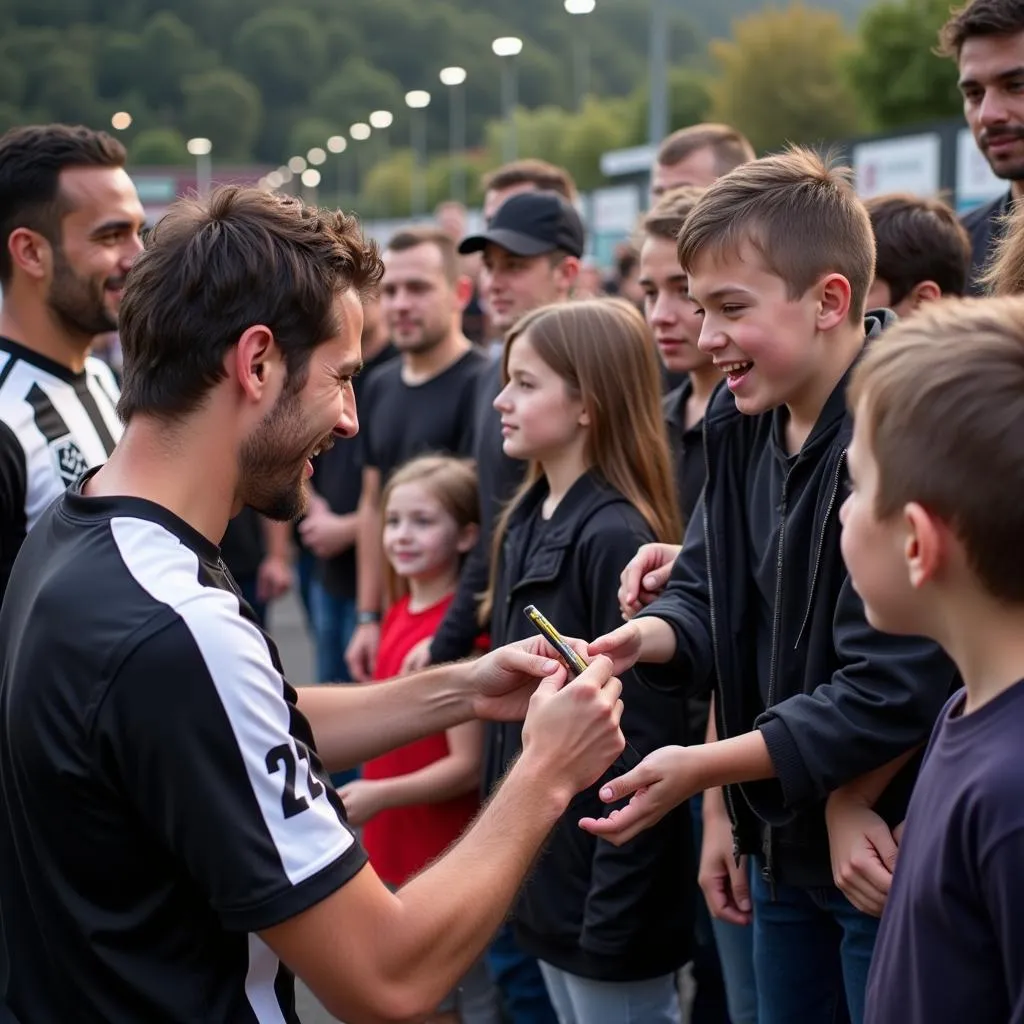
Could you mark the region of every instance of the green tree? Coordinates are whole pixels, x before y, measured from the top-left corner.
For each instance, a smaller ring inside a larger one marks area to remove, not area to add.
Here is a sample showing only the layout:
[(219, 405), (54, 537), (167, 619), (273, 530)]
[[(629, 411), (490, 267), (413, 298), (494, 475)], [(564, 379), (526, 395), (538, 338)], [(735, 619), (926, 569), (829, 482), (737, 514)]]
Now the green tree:
[(839, 138), (860, 132), (865, 122), (856, 95), (847, 82), (843, 69), (852, 47), (838, 15), (794, 4), (784, 10), (769, 8), (735, 22), (732, 41), (714, 40), (710, 48), (721, 72), (711, 83), (712, 119), (733, 125), (745, 134), (759, 151), (775, 149), (787, 142), (806, 143)]
[(26, 75), (20, 65), (11, 60), (0, 61), (0, 101), (16, 109), (23, 99), (26, 83)]
[(182, 96), (182, 83), (187, 76), (201, 73), (215, 63), (215, 58), (200, 47), (193, 29), (169, 11), (161, 11), (148, 21), (141, 35), (140, 54), (144, 71), (140, 77), (139, 85), (148, 103), (156, 109), (163, 108), (176, 109), (180, 104)]
[(184, 164), (190, 160), (186, 145), (186, 141), (178, 130), (171, 128), (152, 128), (138, 133), (129, 147), (129, 157), (131, 165), (163, 165), (172, 166)]
[(136, 88), (141, 80), (146, 74), (142, 43), (138, 36), (125, 32), (115, 32), (104, 36), (100, 43), (96, 63), (96, 84), (99, 95), (105, 98), (113, 98)]
[(253, 84), (235, 71), (218, 69), (187, 77), (182, 84), (185, 101), (183, 124), (191, 135), (208, 137), (212, 141), (215, 154), (221, 158), (240, 160), (248, 159), (259, 133), (262, 119), (262, 105), (259, 92)]
[(949, 7), (947, 0), (884, 0), (866, 9), (859, 24), (859, 46), (849, 60), (849, 73), (852, 84), (876, 127), (883, 130), (927, 120), (956, 116), (963, 109), (956, 83), (957, 77), (954, 65), (948, 58), (937, 56), (933, 51), (939, 29), (948, 17)]
[[(374, 67), (362, 57), (356, 57), (349, 60), (314, 92), (311, 103), (313, 113), (318, 117), (336, 124), (349, 125), (357, 121), (364, 121), (373, 109), (388, 109), (396, 113), (404, 106), (404, 93), (399, 82), (391, 75)], [(437, 91), (431, 82), (430, 88), (433, 92)]]
[(280, 104), (306, 100), (313, 86), (324, 74), (326, 51), (325, 40), (314, 18), (306, 11), (290, 8), (273, 8), (254, 15), (241, 25), (233, 48), (234, 62), (238, 69), (259, 86), (264, 97)]
[(89, 123), (98, 117), (98, 104), (94, 92), (94, 76), (91, 63), (85, 55), (68, 50), (55, 50), (45, 58), (41, 67), (43, 84), (35, 99), (48, 119), (70, 123)]

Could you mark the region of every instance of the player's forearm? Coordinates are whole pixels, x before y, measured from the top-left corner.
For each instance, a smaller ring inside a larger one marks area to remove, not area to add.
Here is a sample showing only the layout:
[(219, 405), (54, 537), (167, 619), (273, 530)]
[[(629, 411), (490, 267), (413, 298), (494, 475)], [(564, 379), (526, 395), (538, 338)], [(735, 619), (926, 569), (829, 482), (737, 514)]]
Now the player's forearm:
[(443, 803), (477, 790), (480, 785), (480, 759), (469, 759), (453, 756), (448, 756), (418, 770), (407, 774), (377, 781), (384, 803), (389, 807), (401, 807), (413, 805)]
[(568, 805), (571, 794), (554, 788), (548, 776), (522, 759), (514, 765), (504, 783), (464, 837), (445, 856), (399, 891), (400, 923), (393, 934), (402, 938), (395, 946), (391, 966), (393, 977), (406, 979), (413, 986), (434, 980), (438, 997), (455, 985), (502, 923), (545, 838)]
[(385, 683), (318, 685), (298, 688), (298, 707), (310, 723), (321, 759), (329, 771), (341, 771), (415, 740), (470, 720), (473, 716), (468, 681), (469, 663), (462, 665), (448, 665)]

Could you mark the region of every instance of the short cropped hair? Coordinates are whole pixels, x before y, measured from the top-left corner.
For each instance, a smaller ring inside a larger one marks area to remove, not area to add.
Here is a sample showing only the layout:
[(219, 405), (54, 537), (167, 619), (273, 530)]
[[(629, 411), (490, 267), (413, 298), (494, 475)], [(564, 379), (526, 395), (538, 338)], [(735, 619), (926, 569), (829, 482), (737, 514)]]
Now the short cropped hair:
[(790, 299), (798, 299), (826, 273), (839, 273), (847, 279), (851, 288), (850, 322), (860, 322), (874, 271), (874, 241), (867, 212), (853, 190), (850, 169), (837, 167), (810, 149), (792, 147), (781, 153), (745, 164), (709, 186), (685, 222), (679, 243), (680, 266), (689, 274), (700, 257), (709, 254), (715, 257), (736, 254), (746, 242), (760, 255), (767, 269), (785, 282)]
[(878, 471), (875, 514), (882, 520), (899, 514), (908, 502), (919, 503), (950, 526), (963, 545), (973, 572), (986, 591), (999, 601), (1024, 602), (1024, 501), (1024, 448), (1019, 441), (1024, 434), (1024, 297), (989, 299), (950, 299), (924, 305), (911, 317), (894, 325), (872, 346), (855, 371), (848, 394), (849, 405), (861, 418)]
[(391, 237), (384, 248), (388, 252), (403, 252), (425, 245), (433, 245), (440, 251), (445, 278), (450, 285), (454, 285), (460, 274), (459, 258), (455, 241), (442, 228), (432, 225), (422, 225), (401, 230)]
[(538, 191), (554, 191), (572, 203), (577, 199), (576, 185), (571, 173), (564, 168), (536, 158), (527, 158), (505, 164), (484, 176), (482, 183), (482, 191), (502, 190), (516, 186), (527, 184), (534, 186)]
[(151, 231), (146, 246), (129, 271), (118, 321), (124, 359), (122, 393), (118, 411), (126, 423), (138, 412), (171, 421), (198, 408), (225, 375), (224, 358), (250, 326), (262, 324), (269, 328), (286, 361), (289, 391), (297, 391), (306, 380), (311, 352), (341, 330), (333, 307), (338, 294), (351, 288), (363, 298), (373, 293), (384, 272), (375, 243), (365, 240), (358, 222), (345, 214), (306, 206), (296, 198), (249, 187), (227, 186), (215, 190), (207, 200), (187, 199), (177, 201)]
[(916, 285), (924, 281), (933, 281), (945, 296), (961, 296), (966, 289), (971, 259), (971, 246), (969, 236), (954, 212), (947, 204), (939, 200), (903, 194), (886, 194), (869, 199), (865, 204), (871, 221), (876, 243), (876, 259), (875, 276), (889, 286), (892, 305), (897, 304), (909, 295)]
[(60, 246), (60, 221), (70, 209), (60, 195), (59, 176), (65, 169), (95, 167), (104, 168), (123, 168), (126, 162), (126, 151), (120, 142), (107, 133), (80, 126), (49, 124), (13, 128), (0, 137), (0, 285), (9, 283), (14, 269), (6, 243), (14, 229), (26, 228), (43, 235), (53, 247)]
[(677, 244), (684, 222), (706, 190), (702, 187), (694, 186), (681, 186), (663, 193), (641, 221), (641, 235), (662, 238)]
[(736, 168), (755, 159), (756, 153), (746, 137), (734, 128), (724, 124), (702, 123), (677, 130), (662, 140), (657, 153), (657, 163), (666, 166), (674, 166), (698, 151), (709, 148), (713, 151), (717, 175), (724, 175)]
[(954, 11), (939, 32), (939, 45), (937, 51), (940, 55), (958, 59), (963, 45), (969, 38), (1015, 35), (1024, 31), (1024, 0), (975, 0)]

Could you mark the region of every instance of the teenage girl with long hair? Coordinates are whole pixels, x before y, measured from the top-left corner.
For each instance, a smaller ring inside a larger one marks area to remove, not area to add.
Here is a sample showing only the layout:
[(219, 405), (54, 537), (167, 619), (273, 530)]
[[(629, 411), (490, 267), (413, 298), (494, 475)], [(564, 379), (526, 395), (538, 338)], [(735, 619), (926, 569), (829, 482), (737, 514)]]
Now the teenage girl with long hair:
[[(622, 300), (603, 299), (548, 306), (525, 316), (507, 336), (504, 352), (505, 387), (493, 404), (501, 417), (505, 454), (530, 463), (525, 482), (497, 524), (491, 585), (481, 610), (496, 647), (532, 634), (523, 609), (533, 603), (565, 634), (588, 640), (621, 623), (617, 597), (620, 572), (642, 542), (678, 540), (680, 522), (661, 406), (659, 368), (648, 330), (638, 310)], [(692, 850), (688, 811), (685, 807), (621, 850), (578, 829), (579, 818), (609, 812), (597, 795), (604, 778), (576, 798), (555, 829), (515, 908), (513, 921), (519, 945), (538, 959), (561, 1024), (617, 1024), (630, 1019), (652, 1024), (679, 1024), (681, 1017), (676, 985), (677, 970), (690, 958), (693, 927)], [(622, 675), (624, 710), (622, 728), (634, 751), (642, 755), (668, 741), (681, 742), (686, 719), (685, 702), (645, 689), (628, 671)], [(518, 724), (488, 726), (484, 779), (496, 784), (521, 745)]]

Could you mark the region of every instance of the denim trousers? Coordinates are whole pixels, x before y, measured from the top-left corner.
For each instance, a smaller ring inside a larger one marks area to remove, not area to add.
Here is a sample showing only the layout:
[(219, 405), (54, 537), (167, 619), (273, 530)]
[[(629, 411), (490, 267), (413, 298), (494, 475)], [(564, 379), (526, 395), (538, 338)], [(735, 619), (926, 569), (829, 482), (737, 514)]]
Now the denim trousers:
[(682, 1016), (676, 972), (661, 977), (630, 982), (609, 982), (580, 977), (561, 970), (541, 961), (540, 967), (560, 1024), (681, 1024)]
[(763, 861), (755, 860), (750, 884), (754, 915), (754, 961), (757, 984), (759, 1024), (863, 1024), (867, 976), (880, 921), (856, 909), (835, 886), (812, 889), (775, 883), (774, 888), (763, 878)]

